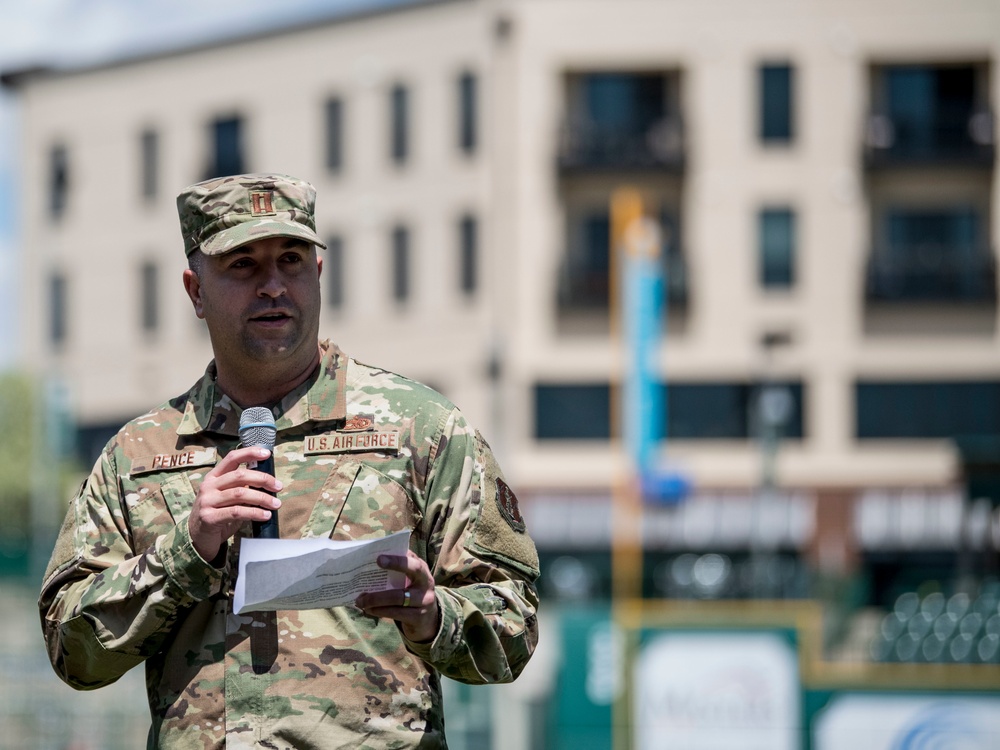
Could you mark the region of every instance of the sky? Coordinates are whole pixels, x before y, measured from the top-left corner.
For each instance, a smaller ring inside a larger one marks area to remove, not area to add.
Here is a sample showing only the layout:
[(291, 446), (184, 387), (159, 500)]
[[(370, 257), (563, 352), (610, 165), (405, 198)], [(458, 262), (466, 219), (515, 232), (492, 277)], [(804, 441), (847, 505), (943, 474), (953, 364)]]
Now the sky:
[[(11, 71), (35, 65), (58, 66), (84, 65), (236, 36), (258, 30), (290, 25), (357, 10), (409, 1), (403, 0), (207, 0), (0, 0), (0, 71)], [(0, 370), (16, 366), (18, 317), (28, 306), (17, 295), (20, 251), (16, 184), (18, 143), (17, 100), (10, 93), (0, 89)]]

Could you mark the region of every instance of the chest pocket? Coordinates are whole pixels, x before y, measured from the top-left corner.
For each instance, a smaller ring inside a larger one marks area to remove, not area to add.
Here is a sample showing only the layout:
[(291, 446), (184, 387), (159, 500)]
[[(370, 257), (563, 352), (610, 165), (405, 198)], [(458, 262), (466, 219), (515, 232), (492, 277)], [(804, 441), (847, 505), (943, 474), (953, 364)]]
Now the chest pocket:
[(419, 524), (422, 514), (409, 494), (401, 484), (372, 467), (357, 461), (345, 461), (332, 471), (314, 508), (303, 535), (307, 537), (329, 537), (335, 540), (355, 540), (383, 537), (402, 530), (413, 529)]
[(201, 473), (196, 472), (196, 479), (192, 479), (187, 472), (175, 472), (167, 474), (152, 475), (132, 480), (123, 480), (125, 507), (132, 533), (132, 547), (137, 554), (149, 549), (154, 543), (157, 537), (166, 533), (176, 524), (187, 519), (200, 483)]

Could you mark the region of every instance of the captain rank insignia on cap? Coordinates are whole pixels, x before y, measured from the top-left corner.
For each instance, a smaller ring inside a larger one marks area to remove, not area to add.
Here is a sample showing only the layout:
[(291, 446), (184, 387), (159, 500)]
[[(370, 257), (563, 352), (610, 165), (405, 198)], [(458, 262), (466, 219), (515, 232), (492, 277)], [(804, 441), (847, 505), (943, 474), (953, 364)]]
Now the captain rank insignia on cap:
[(250, 192), (249, 196), (251, 200), (251, 212), (253, 216), (257, 216), (276, 215), (273, 205), (273, 191), (256, 191)]

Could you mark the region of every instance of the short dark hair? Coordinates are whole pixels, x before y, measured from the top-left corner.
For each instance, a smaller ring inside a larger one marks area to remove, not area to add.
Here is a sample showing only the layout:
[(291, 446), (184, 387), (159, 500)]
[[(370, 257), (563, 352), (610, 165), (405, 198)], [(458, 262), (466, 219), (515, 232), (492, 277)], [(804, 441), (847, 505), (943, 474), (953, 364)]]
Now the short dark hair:
[(197, 275), (200, 275), (203, 268), (206, 256), (204, 254), (198, 247), (188, 255), (188, 263), (189, 269)]

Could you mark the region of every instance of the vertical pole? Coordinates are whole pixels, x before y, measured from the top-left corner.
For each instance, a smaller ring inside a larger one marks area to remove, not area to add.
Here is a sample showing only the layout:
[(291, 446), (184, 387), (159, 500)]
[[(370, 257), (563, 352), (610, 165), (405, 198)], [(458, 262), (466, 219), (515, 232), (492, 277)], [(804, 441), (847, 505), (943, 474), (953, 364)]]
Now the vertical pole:
[(622, 648), (619, 653), (619, 691), (615, 697), (612, 715), (612, 743), (615, 750), (630, 750), (632, 741), (631, 723), (632, 715), (631, 666), (636, 636), (635, 607), (638, 602), (641, 607), (642, 562), (642, 501), (634, 457), (628, 450), (632, 445), (631, 433), (634, 429), (625, 400), (625, 380), (629, 374), (632, 361), (631, 342), (625, 336), (624, 305), (629, 304), (623, 293), (630, 262), (626, 251), (630, 235), (642, 223), (643, 205), (641, 194), (633, 188), (623, 187), (614, 191), (610, 205), (611, 221), (609, 256), (609, 307), (613, 348), (617, 355), (617, 366), (612, 378), (614, 389), (610, 400), (612, 431), (620, 446), (612, 502), (612, 532), (611, 545), (613, 622), (622, 635)]
[(640, 538), (641, 506), (633, 457), (630, 453), (633, 428), (625, 401), (626, 393), (624, 382), (630, 373), (632, 356), (625, 336), (624, 305), (628, 303), (623, 294), (630, 261), (625, 251), (630, 229), (641, 222), (643, 209), (641, 196), (634, 188), (620, 188), (612, 194), (611, 209), (610, 286), (612, 335), (615, 350), (619, 353), (614, 398), (611, 399), (613, 436), (620, 440), (620, 448), (613, 512), (614, 517), (612, 543), (613, 598), (616, 605), (641, 596), (642, 563)]

